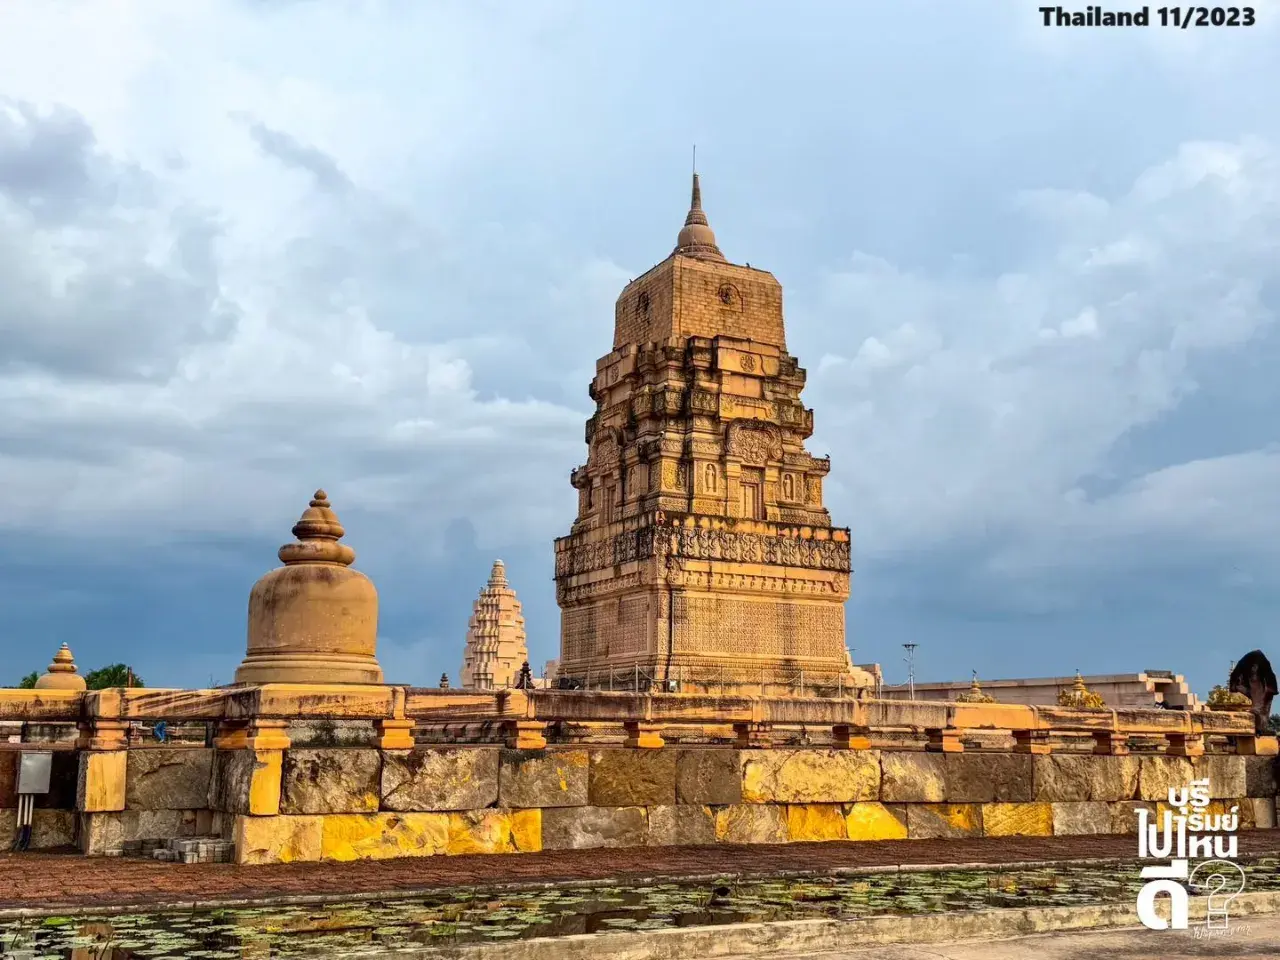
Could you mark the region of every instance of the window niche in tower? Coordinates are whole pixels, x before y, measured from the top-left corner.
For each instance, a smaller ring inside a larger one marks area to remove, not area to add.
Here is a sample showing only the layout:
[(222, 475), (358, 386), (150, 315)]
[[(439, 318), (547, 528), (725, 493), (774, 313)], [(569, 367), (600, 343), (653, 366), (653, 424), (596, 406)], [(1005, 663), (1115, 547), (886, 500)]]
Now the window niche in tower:
[(604, 485), (602, 508), (602, 515), (605, 523), (610, 523), (614, 521), (616, 517), (616, 512), (617, 486), (611, 477)]
[(763, 495), (763, 470), (751, 468), (743, 468), (740, 481), (741, 493), (741, 516), (750, 519), (764, 519), (765, 514)]

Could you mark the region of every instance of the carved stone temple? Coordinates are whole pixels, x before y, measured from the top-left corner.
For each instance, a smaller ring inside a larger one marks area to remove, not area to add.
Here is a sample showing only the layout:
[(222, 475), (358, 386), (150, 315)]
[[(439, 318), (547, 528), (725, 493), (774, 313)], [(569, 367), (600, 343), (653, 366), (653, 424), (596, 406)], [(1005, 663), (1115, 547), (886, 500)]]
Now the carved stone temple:
[(528, 660), (527, 639), (521, 605), (507, 579), (503, 560), (495, 560), (489, 579), (475, 603), (466, 638), (461, 675), (461, 687), (477, 689), (504, 689), (514, 686), (521, 668)]
[(831, 463), (805, 451), (814, 416), (799, 399), (807, 375), (786, 348), (781, 286), (771, 273), (727, 261), (702, 210), (699, 179), (694, 174), (690, 209), (671, 255), (625, 288), (616, 303), (613, 350), (598, 361), (590, 392), (598, 407), (586, 425), (587, 461), (570, 475), (579, 496), (577, 518), (568, 536), (556, 540), (557, 599), (562, 610), (560, 684), (621, 689), (640, 687), (777, 694), (849, 692), (872, 685), (872, 676), (852, 665), (845, 641), (845, 604), (850, 592), (850, 530), (833, 526), (823, 502), (823, 482)]

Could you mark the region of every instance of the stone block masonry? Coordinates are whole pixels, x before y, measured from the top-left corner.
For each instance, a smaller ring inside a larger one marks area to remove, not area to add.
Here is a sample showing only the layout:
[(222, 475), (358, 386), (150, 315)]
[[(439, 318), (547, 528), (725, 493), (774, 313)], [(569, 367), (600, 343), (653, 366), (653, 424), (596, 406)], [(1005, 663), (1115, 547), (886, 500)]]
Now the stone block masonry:
[[(387, 686), (278, 684), (193, 691), (120, 690), (85, 692), (0, 690), (0, 721), (76, 722), (77, 741), (55, 744), (52, 787), (36, 806), (32, 845), (37, 848), (76, 844), (88, 855), (109, 855), (186, 840), (232, 841), (238, 863), (320, 862), (548, 850), (859, 840), (1071, 836), (1134, 832), (1139, 811), (1161, 814), (1170, 788), (1208, 777), (1214, 814), (1235, 810), (1244, 829), (1276, 825), (1277, 739), (1256, 735), (1250, 716), (1169, 711), (1096, 711), (995, 704), (937, 704), (822, 697), (789, 698), (564, 691), (457, 691)], [(212, 745), (137, 744), (129, 725), (161, 717), (216, 724)], [(319, 721), (365, 724), (367, 736), (326, 742), (310, 733)], [(12, 796), (14, 757), (0, 755), (0, 793)], [(985, 731), (1004, 732), (996, 749), (978, 743)], [(0, 810), (0, 830), (13, 831), (14, 812)], [(815, 741), (795, 744), (797, 728)]]
[[(234, 815), (239, 863), (354, 860), (478, 853), (681, 845), (1135, 833), (1137, 809), (1161, 810), (1169, 787), (1207, 775), (1221, 812), (1237, 805), (1243, 829), (1275, 824), (1275, 758), (1226, 755), (1198, 757), (929, 753), (901, 750), (666, 748), (650, 750), (618, 747), (517, 750), (479, 746), (386, 751), (335, 748), (286, 751), (279, 815)], [(380, 763), (380, 809), (351, 810), (370, 801), (374, 760)], [(334, 798), (323, 803), (300, 798)]]
[[(1116, 756), (1061, 752), (1044, 755), (974, 751), (951, 753), (898, 749), (738, 749), (726, 746), (667, 746), (649, 750), (596, 744), (528, 750), (491, 745), (418, 746), (411, 750), (352, 747), (147, 748), (67, 754), (59, 767), (83, 772), (78, 799), (68, 785), (56, 799), (65, 809), (37, 809), (34, 847), (77, 845), (88, 855), (106, 855), (181, 839), (218, 838), (235, 843), (235, 860), (244, 864), (378, 859), (476, 853), (501, 854), (542, 850), (860, 840), (1097, 835), (1136, 832), (1138, 810), (1163, 811), (1169, 789), (1207, 776), (1216, 813), (1236, 807), (1242, 829), (1274, 827), (1276, 822), (1277, 757), (1227, 754)], [(0, 832), (12, 825), (13, 810), (0, 811)]]

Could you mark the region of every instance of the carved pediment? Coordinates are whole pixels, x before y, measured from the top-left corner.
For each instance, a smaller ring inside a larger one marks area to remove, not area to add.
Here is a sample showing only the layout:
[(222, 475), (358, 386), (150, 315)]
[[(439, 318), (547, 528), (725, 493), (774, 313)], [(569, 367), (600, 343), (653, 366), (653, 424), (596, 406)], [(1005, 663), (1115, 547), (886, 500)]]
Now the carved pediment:
[(620, 462), (621, 450), (615, 430), (600, 431), (593, 448), (592, 459), (592, 465), (600, 469), (607, 469), (615, 466)]
[(762, 465), (772, 460), (781, 460), (783, 453), (781, 433), (777, 427), (769, 424), (741, 423), (730, 424), (727, 436), (727, 452), (729, 456), (738, 458), (745, 463)]

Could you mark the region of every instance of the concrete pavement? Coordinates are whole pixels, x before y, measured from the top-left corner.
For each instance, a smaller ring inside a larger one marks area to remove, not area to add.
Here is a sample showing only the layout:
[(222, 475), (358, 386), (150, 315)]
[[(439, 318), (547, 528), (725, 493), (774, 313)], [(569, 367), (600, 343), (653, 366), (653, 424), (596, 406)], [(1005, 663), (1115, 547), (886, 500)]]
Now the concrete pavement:
[(1280, 956), (1280, 915), (1248, 916), (1229, 925), (1227, 935), (1207, 939), (1194, 937), (1195, 931), (1151, 931), (1144, 928), (1100, 931), (1064, 932), (997, 940), (926, 944), (918, 946), (879, 945), (836, 952), (753, 955), (752, 960), (1189, 960), (1201, 958), (1229, 958), (1233, 960), (1277, 960)]

